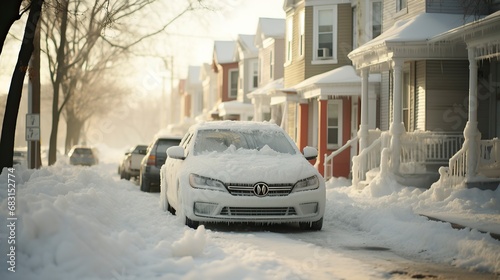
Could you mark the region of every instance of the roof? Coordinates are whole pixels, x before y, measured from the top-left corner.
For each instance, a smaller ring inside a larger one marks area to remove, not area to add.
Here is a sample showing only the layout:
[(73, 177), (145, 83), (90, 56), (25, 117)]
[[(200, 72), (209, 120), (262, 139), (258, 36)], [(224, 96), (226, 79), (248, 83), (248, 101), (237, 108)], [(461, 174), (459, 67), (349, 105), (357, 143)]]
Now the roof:
[(285, 35), (286, 23), (286, 19), (270, 18), (259, 18), (259, 21), (257, 27), (254, 44), (259, 47), (261, 47), (264, 41), (271, 38), (278, 39), (282, 39)]
[(394, 25), (377, 37), (349, 53), (348, 56), (355, 64), (360, 64), (355, 58), (364, 54), (385, 53), (393, 51), (392, 47), (404, 48), (413, 46), (418, 43), (422, 43), (427, 48), (427, 41), (431, 38), (439, 34), (460, 26), (472, 20), (470, 19), (465, 19), (463, 14), (458, 14), (426, 13), (422, 13), (412, 18), (397, 21)]
[[(319, 86), (323, 85), (342, 84), (346, 84), (350, 83), (357, 84), (361, 84), (361, 77), (357, 75), (357, 74), (353, 66), (347, 65), (329, 71), (321, 74), (316, 75), (305, 80), (292, 87), (297, 90), (313, 85)], [(369, 82), (380, 82), (380, 75), (375, 74), (371, 74), (369, 77)]]
[(441, 44), (445, 42), (467, 42), (469, 47), (475, 47), (476, 58), (486, 59), (491, 57), (500, 56), (500, 29), (498, 28), (500, 25), (500, 11), (498, 11), (485, 17), (477, 20), (449, 30), (431, 38), (429, 41), (430, 44)]
[(235, 62), (234, 57), (236, 49), (236, 42), (234, 41), (215, 41), (214, 44), (214, 54), (216, 55), (217, 63), (222, 64)]
[(283, 78), (281, 78), (272, 81), (261, 87), (253, 91), (248, 94), (250, 97), (254, 95), (266, 95), (273, 92), (277, 89), (281, 89), (283, 86)]

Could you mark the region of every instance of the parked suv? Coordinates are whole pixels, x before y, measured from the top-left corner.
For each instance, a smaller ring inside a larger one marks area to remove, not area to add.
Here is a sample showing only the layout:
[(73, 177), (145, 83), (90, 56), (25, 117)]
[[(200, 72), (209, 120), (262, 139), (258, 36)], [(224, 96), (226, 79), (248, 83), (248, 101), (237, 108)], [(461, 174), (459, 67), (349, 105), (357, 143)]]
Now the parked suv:
[(165, 162), (167, 157), (166, 150), (170, 147), (179, 145), (182, 137), (174, 136), (160, 136), (155, 139), (149, 146), (147, 150), (146, 154), (142, 160), (140, 168), (139, 181), (141, 191), (148, 192), (150, 191), (152, 187), (156, 187), (159, 192), (160, 176), (160, 170), (162, 166)]

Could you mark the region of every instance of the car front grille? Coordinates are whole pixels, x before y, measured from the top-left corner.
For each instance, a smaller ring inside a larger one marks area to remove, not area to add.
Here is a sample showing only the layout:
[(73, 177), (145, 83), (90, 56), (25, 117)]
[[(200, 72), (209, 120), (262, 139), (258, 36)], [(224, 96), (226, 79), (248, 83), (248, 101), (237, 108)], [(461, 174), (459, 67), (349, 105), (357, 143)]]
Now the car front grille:
[[(228, 190), (231, 195), (238, 196), (253, 196), (255, 195), (253, 191), (254, 189), (254, 184), (230, 183), (228, 186)], [(294, 185), (290, 184), (269, 184), (269, 192), (266, 196), (287, 196), (291, 191)]]
[(261, 207), (263, 208), (257, 207), (223, 207), (219, 215), (226, 216), (286, 216), (297, 215), (294, 207)]

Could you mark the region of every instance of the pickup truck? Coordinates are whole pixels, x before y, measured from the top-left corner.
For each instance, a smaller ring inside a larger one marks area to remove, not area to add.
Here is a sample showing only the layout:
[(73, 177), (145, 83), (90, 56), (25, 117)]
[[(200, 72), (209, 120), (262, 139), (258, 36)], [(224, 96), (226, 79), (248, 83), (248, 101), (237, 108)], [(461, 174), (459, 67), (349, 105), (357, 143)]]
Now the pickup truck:
[(129, 180), (133, 177), (137, 179), (139, 175), (140, 168), (141, 162), (146, 153), (148, 145), (138, 145), (131, 148), (126, 152), (118, 169), (119, 174), (121, 179), (125, 179)]

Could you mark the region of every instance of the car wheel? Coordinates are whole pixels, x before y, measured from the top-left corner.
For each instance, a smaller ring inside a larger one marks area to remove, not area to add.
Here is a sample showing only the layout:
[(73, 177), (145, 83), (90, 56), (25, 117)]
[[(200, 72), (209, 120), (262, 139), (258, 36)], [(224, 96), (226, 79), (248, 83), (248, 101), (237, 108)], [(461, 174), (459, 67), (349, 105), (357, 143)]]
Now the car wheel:
[(146, 192), (150, 192), (150, 186), (149, 182), (145, 176), (141, 176), (140, 185), (140, 187), (141, 191)]
[(187, 217), (185, 217), (185, 225), (193, 229), (197, 229), (199, 225), (199, 221), (194, 221), (190, 219)]
[(300, 222), (299, 225), (300, 228), (306, 230), (313, 230), (318, 231), (322, 229), (323, 221), (323, 217), (317, 221), (311, 222)]

